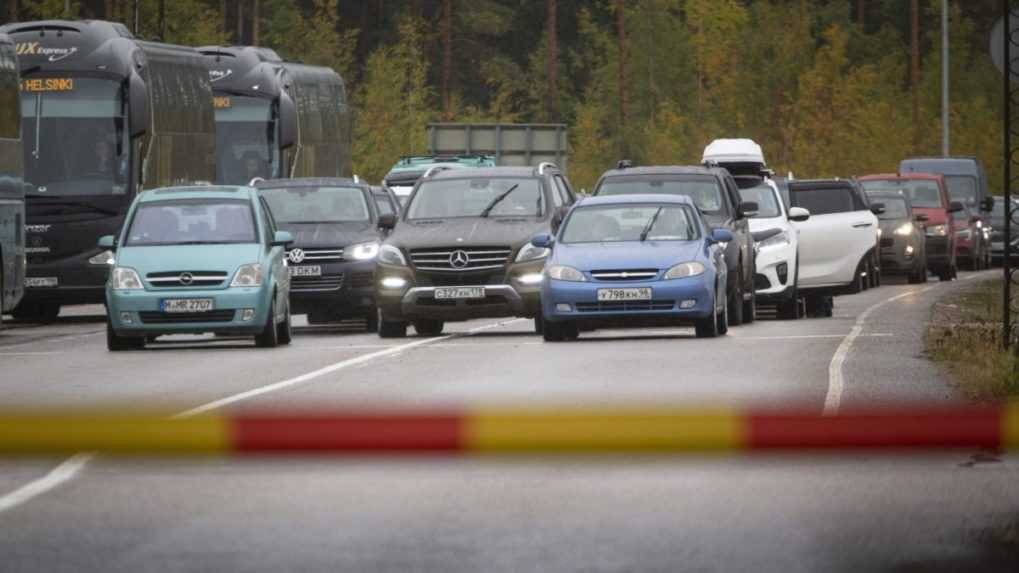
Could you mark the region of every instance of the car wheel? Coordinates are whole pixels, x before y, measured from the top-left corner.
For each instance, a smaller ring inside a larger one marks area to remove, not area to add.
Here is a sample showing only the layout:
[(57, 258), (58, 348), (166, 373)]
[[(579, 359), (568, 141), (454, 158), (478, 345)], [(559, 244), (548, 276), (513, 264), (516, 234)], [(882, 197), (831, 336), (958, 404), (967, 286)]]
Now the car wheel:
[(287, 345), (291, 343), (292, 339), (292, 324), (290, 308), (288, 302), (284, 321), (277, 326), (277, 337), (280, 344)]
[(117, 335), (109, 319), (107, 319), (106, 329), (107, 349), (112, 352), (139, 349), (143, 349), (147, 340), (143, 337), (128, 337)]
[(743, 320), (743, 286), (742, 276), (740, 275), (733, 292), (729, 294), (727, 304), (727, 313), (729, 317), (729, 326), (738, 326), (742, 324)]
[(756, 292), (752, 292), (749, 300), (744, 301), (743, 310), (743, 324), (749, 324), (755, 322), (756, 318)]
[(264, 348), (273, 348), (277, 347), (279, 343), (278, 332), (276, 321), (276, 309), (275, 300), (273, 300), (270, 306), (266, 321), (261, 332), (255, 336), (255, 342), (257, 347)]
[(420, 319), (415, 321), (414, 322), (414, 328), (419, 335), (426, 336), (437, 336), (442, 333), (444, 326), (444, 322), (440, 320), (430, 319)]
[(543, 326), (542, 336), (545, 341), (550, 342), (560, 342), (568, 340), (575, 339), (579, 336), (579, 330), (576, 323), (568, 322), (545, 322)]
[(717, 308), (717, 304), (712, 304), (712, 314), (695, 322), (695, 333), (698, 338), (712, 338), (717, 337), (720, 333), (720, 315)]
[(908, 280), (909, 284), (919, 284), (927, 282), (927, 270), (926, 263), (923, 263), (915, 270), (909, 275)]
[(538, 315), (533, 320), (534, 333), (538, 334), (543, 334), (544, 322), (543, 315)]
[(26, 304), (22, 303), (15, 307), (11, 313), (14, 318), (19, 321), (47, 323), (54, 322), (58, 316), (60, 311), (60, 305), (51, 303), (42, 303)]
[(404, 321), (400, 321), (388, 320), (385, 314), (379, 309), (379, 324), (378, 333), (381, 338), (402, 338), (406, 337), (408, 323)]
[(376, 308), (373, 312), (365, 316), (365, 328), (366, 332), (371, 333), (377, 333), (379, 330), (379, 312)]
[(728, 332), (729, 326), (727, 305), (723, 305), (721, 313), (717, 318), (718, 326), (718, 335), (724, 335)]
[(868, 275), (870, 288), (876, 288), (881, 286), (881, 272), (880, 261), (876, 252), (871, 259), (871, 263)]

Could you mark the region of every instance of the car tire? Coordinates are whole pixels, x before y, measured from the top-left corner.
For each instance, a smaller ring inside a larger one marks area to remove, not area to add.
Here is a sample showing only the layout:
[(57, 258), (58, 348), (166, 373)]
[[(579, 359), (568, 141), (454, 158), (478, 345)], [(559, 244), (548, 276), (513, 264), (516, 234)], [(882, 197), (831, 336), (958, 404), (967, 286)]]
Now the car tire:
[(742, 276), (740, 276), (734, 289), (734, 292), (730, 293), (727, 298), (727, 312), (730, 326), (740, 326), (743, 322), (743, 286)]
[(573, 322), (545, 322), (543, 326), (542, 337), (547, 342), (560, 342), (575, 339), (579, 337), (579, 329), (577, 324)]
[(436, 336), (441, 335), (444, 327), (444, 322), (440, 320), (430, 319), (421, 319), (414, 321), (414, 328), (419, 335), (426, 336)]
[(880, 261), (876, 252), (871, 258), (871, 264), (868, 272), (869, 286), (872, 288), (876, 288), (881, 286), (881, 270)]
[(255, 342), (257, 347), (264, 348), (274, 348), (279, 345), (278, 326), (276, 323), (276, 307), (275, 300), (273, 300), (270, 307), (265, 323), (261, 332), (255, 336)]
[(752, 292), (750, 300), (744, 301), (743, 310), (743, 324), (749, 324), (755, 322), (756, 318), (756, 292)]
[(378, 320), (379, 321), (378, 334), (380, 338), (402, 338), (406, 337), (408, 323), (404, 321), (400, 321), (388, 320), (385, 314), (380, 309)]
[(143, 337), (128, 337), (117, 335), (112, 326), (111, 320), (107, 319), (106, 330), (107, 349), (112, 352), (122, 351), (143, 349), (147, 340)]
[(293, 335), (292, 328), (291, 312), (288, 302), (284, 321), (277, 326), (277, 336), (278, 340), (281, 345), (288, 345), (291, 343)]
[(908, 279), (909, 284), (921, 284), (927, 282), (927, 267), (925, 262), (920, 267), (909, 274)]
[(725, 315), (720, 315), (717, 308), (717, 304), (713, 304), (712, 307), (713, 312), (708, 316), (695, 322), (695, 333), (697, 338), (714, 338), (720, 335), (720, 319)]
[(51, 303), (41, 303), (27, 304), (21, 303), (12, 310), (12, 317), (18, 321), (27, 322), (50, 323), (56, 320), (60, 311), (60, 305)]
[(535, 334), (542, 334), (544, 327), (544, 322), (543, 315), (539, 315), (533, 318), (533, 326)]
[(367, 333), (377, 333), (379, 330), (380, 319), (379, 318), (379, 312), (376, 308), (373, 312), (365, 316), (365, 329)]

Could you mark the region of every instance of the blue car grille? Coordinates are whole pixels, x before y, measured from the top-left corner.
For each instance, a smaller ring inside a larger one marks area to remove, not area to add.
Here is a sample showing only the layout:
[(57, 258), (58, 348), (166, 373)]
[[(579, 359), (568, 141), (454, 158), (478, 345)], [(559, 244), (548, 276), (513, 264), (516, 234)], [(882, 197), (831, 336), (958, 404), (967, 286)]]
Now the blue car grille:
[(672, 310), (675, 305), (675, 301), (669, 300), (653, 300), (651, 301), (616, 301), (608, 302), (576, 303), (576, 308), (577, 312), (627, 312), (650, 311), (665, 311)]
[(590, 272), (591, 276), (596, 280), (603, 281), (630, 281), (653, 280), (658, 276), (658, 269), (624, 269), (620, 270), (594, 270)]
[(150, 324), (171, 323), (182, 323), (229, 322), (233, 320), (236, 311), (232, 309), (226, 310), (217, 310), (206, 312), (184, 313), (165, 313), (157, 311), (145, 311), (139, 312), (139, 317), (142, 322)]

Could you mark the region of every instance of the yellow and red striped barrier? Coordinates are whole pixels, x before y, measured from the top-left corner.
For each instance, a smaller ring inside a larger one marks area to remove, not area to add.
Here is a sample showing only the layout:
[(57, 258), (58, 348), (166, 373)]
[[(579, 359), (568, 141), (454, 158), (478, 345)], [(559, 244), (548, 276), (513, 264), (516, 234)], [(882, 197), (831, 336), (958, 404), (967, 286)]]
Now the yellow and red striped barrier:
[(829, 416), (807, 411), (696, 409), (686, 407), (576, 408), (485, 408), (459, 411), (414, 411), (402, 410), (271, 412), (221, 412), (174, 419), (158, 414), (59, 413), (45, 412), (0, 414), (0, 455), (22, 455), (90, 451), (119, 454), (192, 454), (197, 455), (293, 453), (550, 453), (643, 452), (648, 453), (860, 449), (925, 449), (970, 448), (1019, 449), (1019, 402), (996, 406), (927, 408), (897, 408), (849, 411)]

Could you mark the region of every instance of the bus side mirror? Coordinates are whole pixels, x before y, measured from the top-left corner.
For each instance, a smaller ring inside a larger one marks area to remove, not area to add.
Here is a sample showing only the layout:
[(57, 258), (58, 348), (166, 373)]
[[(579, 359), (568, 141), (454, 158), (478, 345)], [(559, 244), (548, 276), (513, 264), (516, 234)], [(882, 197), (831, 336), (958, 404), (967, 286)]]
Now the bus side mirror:
[(288, 92), (284, 91), (280, 94), (279, 103), (279, 128), (280, 148), (285, 149), (296, 144), (298, 136), (298, 116), (295, 102)]
[(148, 89), (143, 78), (134, 72), (130, 77), (129, 82), (128, 108), (129, 120), (129, 134), (132, 139), (139, 137), (147, 133), (151, 122), (148, 101)]

